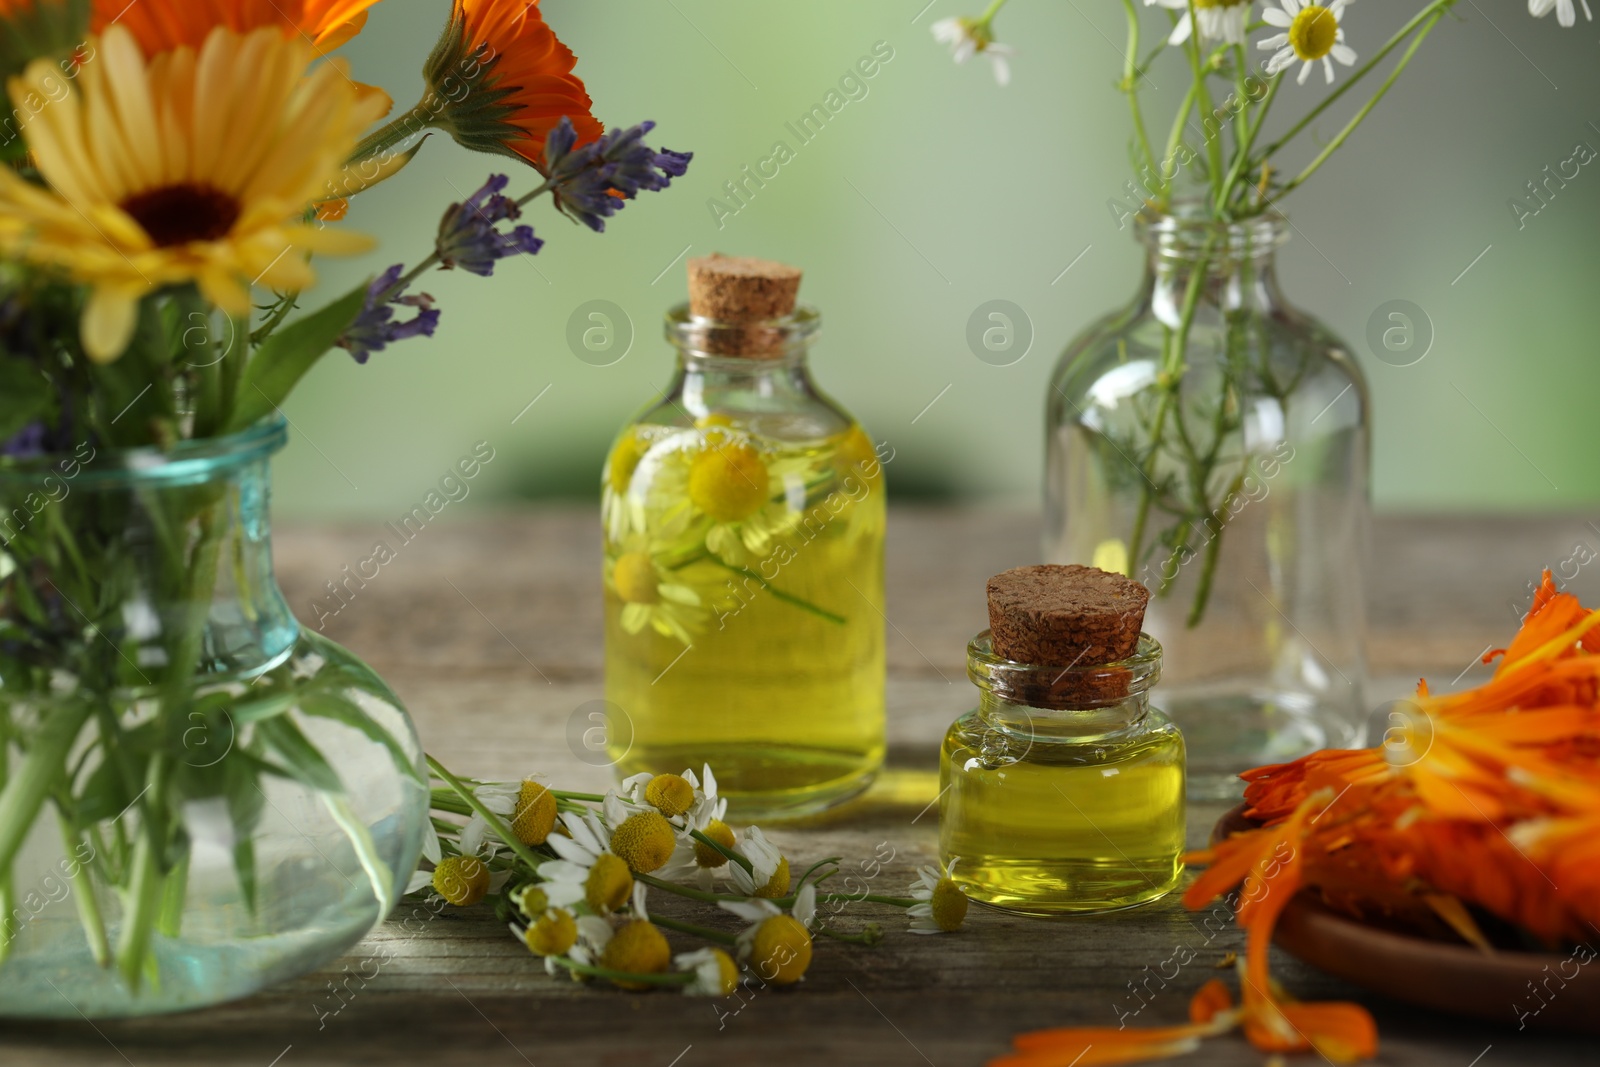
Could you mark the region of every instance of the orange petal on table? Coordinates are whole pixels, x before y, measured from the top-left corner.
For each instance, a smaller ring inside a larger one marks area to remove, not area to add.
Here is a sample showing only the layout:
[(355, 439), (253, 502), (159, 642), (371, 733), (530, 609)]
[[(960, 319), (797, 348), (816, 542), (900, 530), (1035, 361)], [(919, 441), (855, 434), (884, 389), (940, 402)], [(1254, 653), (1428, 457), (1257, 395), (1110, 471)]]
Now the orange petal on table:
[(1360, 1005), (1347, 1002), (1301, 1002), (1269, 1005), (1247, 1011), (1243, 1024), (1244, 1034), (1254, 1047), (1265, 1052), (1296, 1052), (1314, 1049), (1336, 1064), (1352, 1063), (1375, 1056), (1378, 1046), (1376, 1026), (1370, 1014)]
[(1201, 1038), (1224, 1032), (1233, 1025), (1234, 1019), (1223, 1018), (1212, 1022), (1142, 1029), (1101, 1027), (1057, 1028), (1019, 1034), (1013, 1040), (1015, 1052), (989, 1061), (988, 1067), (1090, 1067), (1135, 1063), (1170, 1058), (1197, 1050)]
[(1232, 996), (1227, 986), (1221, 979), (1213, 978), (1202, 985), (1191, 1000), (1189, 1010), (1191, 1022), (1198, 1023), (1209, 1023), (1222, 1013), (1233, 1009), (1234, 1005)]

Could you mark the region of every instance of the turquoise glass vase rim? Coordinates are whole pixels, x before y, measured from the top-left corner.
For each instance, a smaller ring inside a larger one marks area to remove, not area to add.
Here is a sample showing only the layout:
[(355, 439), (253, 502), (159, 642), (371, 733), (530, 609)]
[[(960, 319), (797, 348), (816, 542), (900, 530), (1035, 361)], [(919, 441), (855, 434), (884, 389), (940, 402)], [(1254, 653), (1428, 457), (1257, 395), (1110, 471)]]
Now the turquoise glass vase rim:
[[(150, 447), (93, 450), (88, 458), (77, 453), (47, 453), (36, 456), (0, 460), (0, 488), (34, 484), (48, 477), (69, 478), (74, 485), (114, 486), (143, 485), (174, 485), (213, 481), (235, 470), (263, 461), (284, 447), (287, 441), (288, 420), (277, 412), (236, 433), (214, 437), (183, 439), (166, 449)], [(78, 467), (75, 473), (67, 473), (72, 464)]]

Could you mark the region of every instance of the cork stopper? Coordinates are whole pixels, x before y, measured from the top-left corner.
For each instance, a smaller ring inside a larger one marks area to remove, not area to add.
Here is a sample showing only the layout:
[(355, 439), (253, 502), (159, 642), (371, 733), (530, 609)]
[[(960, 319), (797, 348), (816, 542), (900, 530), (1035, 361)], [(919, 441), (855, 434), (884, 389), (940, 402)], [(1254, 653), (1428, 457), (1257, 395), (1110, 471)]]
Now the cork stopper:
[(765, 324), (790, 316), (794, 311), (802, 276), (801, 270), (778, 262), (747, 257), (733, 257), (715, 254), (691, 259), (687, 263), (691, 316), (729, 324), (734, 328), (713, 330), (707, 337), (707, 349), (715, 354), (756, 358), (776, 358), (784, 354), (784, 333)]
[(991, 578), (986, 587), (993, 653), (1014, 662), (1036, 665), (1083, 668), (1115, 662), (1130, 657), (1136, 650), (1150, 593), (1143, 585), (1127, 577), (1080, 565), (1037, 565), (1011, 569)]

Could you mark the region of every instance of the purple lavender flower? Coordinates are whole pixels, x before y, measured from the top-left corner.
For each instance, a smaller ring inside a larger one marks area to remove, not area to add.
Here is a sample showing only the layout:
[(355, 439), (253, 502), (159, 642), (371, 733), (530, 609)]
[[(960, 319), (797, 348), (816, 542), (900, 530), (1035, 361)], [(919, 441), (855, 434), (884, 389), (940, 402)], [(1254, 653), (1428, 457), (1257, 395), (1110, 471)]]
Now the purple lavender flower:
[[(441, 314), (434, 306), (434, 299), (427, 294), (403, 296), (404, 287), (396, 288), (401, 278), (404, 264), (395, 264), (371, 283), (363, 310), (336, 343), (349, 351), (357, 363), (365, 364), (371, 353), (383, 350), (389, 344), (418, 336), (433, 337)], [(396, 321), (396, 307), (418, 308), (417, 314), (407, 321)]]
[(463, 204), (452, 205), (441, 221), (436, 246), (444, 270), (458, 267), (481, 276), (492, 276), (497, 260), (519, 254), (536, 254), (544, 244), (529, 225), (516, 226), (508, 232), (497, 230), (498, 222), (520, 218), (521, 212), (515, 201), (501, 194), (510, 180), (506, 175), (491, 175), (487, 183)]
[(546, 150), (548, 177), (558, 209), (599, 233), (604, 231), (604, 219), (612, 216), (642, 191), (658, 191), (668, 187), (672, 178), (684, 175), (694, 154), (652, 149), (642, 139), (656, 125), (649, 120), (631, 128), (610, 130), (597, 140), (575, 149), (576, 133), (570, 120), (564, 117), (547, 135)]
[(47, 448), (48, 429), (42, 421), (34, 421), (27, 424), (7, 441), (0, 445), (0, 456), (16, 459), (31, 458), (46, 454)]

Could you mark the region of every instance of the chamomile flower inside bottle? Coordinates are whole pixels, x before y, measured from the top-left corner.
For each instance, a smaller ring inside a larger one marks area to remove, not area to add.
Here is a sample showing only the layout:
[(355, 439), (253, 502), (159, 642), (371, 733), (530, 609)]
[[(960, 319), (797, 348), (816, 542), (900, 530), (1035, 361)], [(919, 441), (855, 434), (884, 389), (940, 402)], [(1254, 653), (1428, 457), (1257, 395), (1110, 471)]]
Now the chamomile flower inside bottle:
[(742, 819), (794, 817), (839, 803), (869, 785), (884, 754), (883, 471), (876, 448), (856, 420), (815, 387), (807, 361), (821, 321), (815, 309), (796, 305), (801, 271), (762, 260), (713, 256), (689, 261), (690, 301), (668, 312), (665, 334), (676, 350), (677, 372), (668, 390), (621, 431), (609, 455), (602, 485), (606, 627), (606, 693), (613, 710), (607, 740), (620, 776), (709, 763), (732, 810)]
[(1161, 647), (1140, 629), (1149, 594), (1139, 582), (1082, 566), (1035, 566), (1007, 571), (989, 581), (990, 627), (968, 645), (968, 674), (980, 691), (979, 706), (953, 723), (942, 747), (940, 853), (950, 877), (971, 900), (1026, 914), (1049, 915), (1115, 910), (1157, 899), (1178, 885), (1185, 839), (1185, 745), (1179, 730), (1150, 701), (1150, 690), (1160, 678)]

